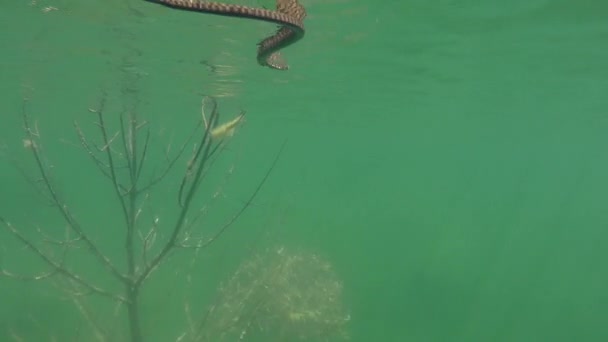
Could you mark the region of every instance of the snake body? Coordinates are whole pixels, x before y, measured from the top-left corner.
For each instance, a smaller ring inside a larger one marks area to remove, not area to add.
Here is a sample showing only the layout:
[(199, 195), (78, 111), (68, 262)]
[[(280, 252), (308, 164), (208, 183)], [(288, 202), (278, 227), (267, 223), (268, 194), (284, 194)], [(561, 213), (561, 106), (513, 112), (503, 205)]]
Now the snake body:
[(197, 0), (151, 0), (154, 2), (176, 9), (233, 17), (246, 18), (274, 23), (280, 26), (275, 34), (264, 39), (258, 44), (257, 60), (260, 65), (268, 66), (274, 69), (283, 70), (289, 69), (287, 65), (282, 59), (278, 51), (298, 41), (303, 37), (305, 32), (303, 22), (306, 12), (303, 6), (298, 3), (298, 0), (277, 0), (277, 10), (275, 11), (266, 9), (230, 4)]

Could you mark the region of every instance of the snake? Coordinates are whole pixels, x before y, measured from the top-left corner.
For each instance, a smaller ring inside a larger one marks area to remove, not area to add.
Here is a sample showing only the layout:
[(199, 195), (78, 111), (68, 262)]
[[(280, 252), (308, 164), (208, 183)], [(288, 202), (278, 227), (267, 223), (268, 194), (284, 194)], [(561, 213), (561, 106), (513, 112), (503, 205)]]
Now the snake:
[(269, 67), (278, 70), (286, 70), (290, 67), (283, 59), (279, 51), (293, 44), (303, 38), (305, 32), (303, 21), (306, 16), (306, 11), (302, 5), (296, 0), (277, 0), (276, 10), (270, 10), (263, 8), (249, 7), (247, 6), (200, 0), (148, 0), (174, 9), (232, 17), (253, 19), (273, 23), (279, 25), (279, 27), (275, 34), (267, 37), (258, 43), (257, 60), (260, 65)]

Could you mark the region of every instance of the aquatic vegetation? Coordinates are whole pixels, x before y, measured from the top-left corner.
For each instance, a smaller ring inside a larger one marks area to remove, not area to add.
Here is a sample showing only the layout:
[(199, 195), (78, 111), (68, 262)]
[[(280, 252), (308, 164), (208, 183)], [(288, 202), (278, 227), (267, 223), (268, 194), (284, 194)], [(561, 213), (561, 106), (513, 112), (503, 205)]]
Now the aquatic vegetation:
[[(177, 144), (170, 142), (157, 152), (151, 123), (138, 112), (138, 83), (142, 74), (131, 72), (133, 55), (124, 57), (121, 69), (125, 80), (120, 89), (122, 103), (109, 105), (113, 98), (104, 92), (97, 107), (88, 109), (87, 118), (95, 120), (90, 127), (73, 122), (79, 148), (97, 172), (80, 193), (84, 198), (74, 199), (66, 195), (45, 147), (44, 127), (40, 127), (29, 109), (30, 99), (24, 99), (21, 114), (24, 135), (18, 152), (29, 156), (31, 167), (18, 169), (51, 207), (56, 220), (37, 216), (37, 208), (28, 204), (28, 224), (9, 218), (5, 208), (0, 208), (0, 225), (32, 258), (38, 260), (39, 273), (31, 273), (10, 256), (0, 255), (0, 277), (44, 283), (59, 290), (59, 297), (72, 304), (76, 311), (75, 326), (61, 331), (62, 337), (55, 337), (53, 316), (36, 332), (48, 340), (109, 341), (125, 341), (136, 342), (166, 340), (155, 335), (159, 330), (171, 335), (173, 341), (338, 341), (347, 337), (346, 326), (350, 318), (342, 304), (342, 284), (327, 261), (313, 254), (291, 252), (283, 248), (258, 253), (247, 259), (210, 299), (172, 298), (168, 304), (173, 311), (167, 313), (148, 310), (148, 299), (156, 300), (159, 295), (150, 290), (152, 278), (163, 279), (161, 269), (180, 276), (169, 280), (188, 288), (196, 271), (191, 267), (199, 257), (199, 252), (213, 244), (228, 230), (251, 204), (270, 176), (284, 148), (283, 144), (268, 168), (250, 194), (238, 199), (239, 205), (226, 220), (207, 217), (213, 214), (201, 198), (213, 200), (223, 197), (201, 184), (215, 173), (213, 169), (230, 139), (245, 120), (245, 111), (221, 120), (216, 98), (204, 96), (201, 115), (192, 116), (195, 123), (191, 131), (179, 135), (184, 139)], [(147, 0), (177, 9), (264, 21), (278, 25), (277, 32), (258, 43), (257, 60), (260, 65), (280, 70), (289, 69), (279, 52), (304, 37), (305, 8), (296, 0), (276, 0), (276, 10), (196, 0)], [(8, 327), (9, 331), (0, 331), (0, 339), (7, 337), (17, 341), (28, 340), (30, 330)], [(78, 164), (70, 164), (66, 184), (72, 185), (70, 177), (90, 173)], [(104, 208), (105, 217), (95, 223), (82, 208), (94, 211)], [(162, 329), (148, 316), (169, 315)], [(213, 287), (206, 283), (199, 287), (209, 289)], [(162, 199), (152, 205), (150, 198)]]
[(220, 286), (218, 299), (205, 319), (192, 327), (186, 336), (198, 341), (337, 341), (348, 338), (346, 328), (350, 318), (342, 302), (342, 283), (333, 270), (331, 264), (318, 255), (304, 252), (293, 252), (284, 247), (280, 247), (256, 254), (242, 263), (230, 279)]
[[(30, 234), (31, 229), (20, 227), (0, 215), (0, 224), (47, 267), (36, 275), (26, 275), (9, 269), (4, 257), (0, 270), (2, 276), (24, 280), (49, 280), (66, 294), (89, 324), (91, 333), (80, 339), (103, 341), (125, 341), (140, 342), (146, 340), (141, 321), (141, 294), (152, 276), (168, 259), (169, 255), (179, 251), (195, 253), (216, 241), (249, 206), (268, 178), (278, 160), (280, 152), (249, 198), (245, 199), (240, 209), (224, 224), (218, 227), (208, 227), (202, 224), (200, 204), (195, 199), (201, 184), (218, 154), (224, 149), (225, 143), (242, 120), (244, 112), (223, 124), (219, 124), (219, 111), (215, 99), (205, 96), (202, 105), (202, 116), (190, 135), (174, 153), (167, 153), (163, 169), (149, 174), (145, 170), (149, 163), (151, 135), (148, 122), (139, 118), (135, 110), (123, 111), (121, 115), (114, 116), (106, 110), (106, 97), (103, 96), (98, 107), (89, 111), (96, 119), (97, 138), (90, 137), (76, 121), (74, 127), (82, 149), (98, 169), (100, 178), (114, 192), (114, 203), (108, 207), (117, 208), (118, 212), (112, 215), (122, 221), (119, 235), (111, 239), (124, 241), (124, 254), (108, 253), (109, 248), (94, 237), (98, 232), (88, 224), (83, 223), (83, 217), (74, 213), (54, 180), (53, 169), (44, 152), (41, 132), (36, 121), (31, 118), (27, 107), (29, 100), (23, 100), (22, 114), (24, 131), (23, 151), (31, 156), (37, 175), (28, 179), (36, 179), (32, 183), (50, 203), (66, 228), (64, 238), (54, 237), (42, 223), (37, 236)], [(147, 205), (150, 193), (154, 193), (170, 172), (186, 163), (180, 182), (172, 182), (177, 199), (167, 204), (175, 208), (173, 217), (163, 217), (162, 222)], [(94, 296), (106, 298), (116, 307), (115, 319), (124, 320), (129, 331), (125, 336), (111, 326), (103, 326), (88, 299)], [(86, 255), (94, 264), (79, 263), (75, 259)], [(97, 202), (96, 193), (84, 192), (90, 202)], [(116, 125), (111, 124), (113, 116), (118, 118)], [(12, 335), (19, 340), (17, 332)], [(192, 151), (188, 158), (186, 151)]]

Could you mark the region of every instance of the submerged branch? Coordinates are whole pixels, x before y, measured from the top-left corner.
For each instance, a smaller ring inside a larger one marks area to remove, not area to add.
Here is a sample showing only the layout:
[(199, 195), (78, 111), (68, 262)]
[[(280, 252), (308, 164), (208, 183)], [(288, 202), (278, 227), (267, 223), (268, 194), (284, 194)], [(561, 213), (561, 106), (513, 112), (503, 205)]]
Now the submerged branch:
[(40, 154), (39, 137), (40, 135), (37, 129), (32, 128), (29, 117), (26, 110), (27, 99), (23, 101), (22, 113), (25, 130), (29, 144), (29, 148), (33, 156), (44, 185), (53, 203), (57, 208), (61, 215), (68, 225), (78, 236), (101, 263), (119, 280), (125, 281), (126, 277), (115, 267), (107, 256), (101, 252), (84, 231), (76, 220), (69, 211), (66, 205), (62, 202), (51, 181), (46, 167), (43, 162)]
[[(60, 274), (73, 281), (77, 284), (94, 293), (111, 298), (118, 301), (126, 302), (126, 299), (118, 295), (114, 294), (99, 287), (84, 279), (80, 276), (67, 269), (63, 264), (56, 261), (49, 255), (44, 252), (25, 236), (9, 222), (2, 218), (0, 218), (0, 223), (6, 227), (10, 233), (23, 243), (30, 250), (44, 261), (47, 265), (51, 267), (53, 271), (48, 273), (46, 276), (35, 279), (38, 280), (46, 278), (56, 274)], [(9, 273), (3, 270), (3, 274), (9, 275)]]
[[(227, 145), (226, 141), (244, 120), (245, 112), (241, 111), (233, 119), (218, 125), (220, 116), (217, 104), (213, 97), (204, 97), (202, 107), (202, 118), (177, 151), (166, 151), (166, 164), (159, 173), (147, 179), (142, 169), (149, 164), (151, 134), (146, 121), (138, 121), (135, 112), (123, 112), (115, 122), (104, 113), (106, 99), (104, 95), (97, 109), (88, 110), (95, 115), (96, 138), (91, 139), (77, 122), (73, 123), (81, 147), (108, 181), (107, 186), (117, 202), (116, 213), (124, 227), (123, 235), (120, 241), (124, 241), (119, 269), (91, 238), (75, 217), (59, 194), (53, 181), (51, 169), (40, 146), (40, 136), (35, 121), (33, 125), (26, 109), (27, 99), (23, 103), (22, 113), (26, 137), (24, 144), (33, 157), (39, 179), (37, 183), (65, 222), (67, 231), (64, 238), (54, 238), (50, 232), (37, 227), (40, 237), (32, 238), (0, 216), (0, 224), (24, 246), (44, 262), (46, 272), (29, 277), (17, 275), (4, 269), (0, 262), (0, 275), (22, 279), (40, 280), (59, 275), (62, 287), (68, 291), (71, 300), (92, 329), (93, 337), (100, 341), (111, 340), (112, 331), (99, 325), (82, 296), (96, 294), (109, 298), (125, 310), (132, 341), (139, 342), (144, 340), (139, 313), (140, 297), (144, 283), (176, 248), (200, 248), (208, 246), (221, 237), (252, 204), (276, 166), (287, 142), (282, 144), (268, 169), (250, 195), (224, 224), (200, 237), (192, 238), (192, 228), (198, 225), (203, 211), (195, 212), (195, 200), (203, 182)], [(144, 224), (148, 218), (149, 195), (148, 191), (165, 178), (179, 161), (185, 159), (183, 152), (193, 145), (193, 149), (184, 171), (173, 189), (177, 196), (177, 214), (166, 232), (155, 213), (150, 214), (152, 225)], [(97, 266), (102, 265), (111, 279), (116, 279), (123, 286), (122, 290), (106, 289), (87, 278), (80, 267), (76, 272), (69, 252), (79, 247), (92, 255)], [(198, 336), (207, 318), (198, 323), (190, 317), (190, 308), (186, 306), (190, 329), (189, 335)]]

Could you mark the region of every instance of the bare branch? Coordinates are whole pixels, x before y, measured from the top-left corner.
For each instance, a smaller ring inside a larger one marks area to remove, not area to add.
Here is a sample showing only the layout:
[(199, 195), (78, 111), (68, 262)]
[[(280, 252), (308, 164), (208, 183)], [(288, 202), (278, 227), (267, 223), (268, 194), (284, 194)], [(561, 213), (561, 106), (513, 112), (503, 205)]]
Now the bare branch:
[(60, 246), (69, 247), (76, 247), (75, 244), (82, 241), (82, 237), (70, 238), (69, 234), (70, 230), (69, 227), (66, 227), (66, 235), (65, 239), (61, 240), (52, 237), (47, 234), (38, 226), (36, 226), (36, 229), (39, 234), (43, 237), (44, 242)]
[[(196, 226), (198, 222), (207, 212), (209, 207), (213, 206), (214, 202), (221, 197), (222, 193), (222, 188), (228, 181), (230, 177), (233, 173), (234, 169), (232, 166), (228, 171), (223, 183), (218, 186), (218, 190), (212, 195), (210, 201), (200, 208), (196, 214), (190, 218), (184, 228), (184, 232), (190, 232), (194, 226)], [(193, 247), (198, 248), (199, 243), (204, 239), (200, 238), (198, 243), (193, 244), (189, 243), (187, 244), (181, 243), (179, 247), (184, 247), (188, 248)], [(210, 167), (213, 165), (216, 159), (215, 158), (210, 161)], [(225, 148), (226, 144), (221, 148)]]
[(3, 268), (0, 269), (0, 274), (7, 277), (20, 280), (23, 281), (37, 281), (47, 279), (57, 274), (57, 271), (54, 271), (42, 273), (35, 275), (25, 275), (13, 273)]
[[(244, 111), (225, 123), (218, 125), (220, 116), (217, 103), (213, 97), (205, 97), (202, 102), (200, 120), (180, 148), (172, 151), (169, 145), (166, 154), (166, 164), (152, 174), (150, 181), (142, 168), (149, 167), (152, 143), (151, 132), (146, 121), (138, 120), (138, 113), (128, 105), (116, 120), (104, 113), (106, 98), (104, 94), (97, 109), (89, 109), (96, 117), (94, 123), (98, 138), (90, 138), (77, 122), (73, 123), (81, 147), (109, 182), (122, 214), (118, 214), (124, 228), (124, 270), (118, 268), (101, 250), (79, 223), (57, 191), (56, 184), (51, 180), (52, 172), (40, 147), (40, 134), (36, 123), (31, 120), (26, 111), (27, 99), (23, 105), (23, 118), (25, 133), (24, 145), (32, 154), (40, 180), (36, 182), (67, 224), (65, 237), (36, 226), (39, 235), (33, 238), (0, 217), (0, 224), (24, 246), (41, 260), (47, 272), (27, 277), (21, 276), (5, 270), (0, 263), (0, 276), (34, 280), (51, 279), (62, 288), (86, 322), (83, 328), (92, 332), (88, 338), (103, 341), (115, 340), (112, 329), (104, 330), (97, 320), (85, 296), (98, 295), (110, 298), (129, 322), (131, 341), (143, 341), (140, 320), (140, 302), (144, 284), (155, 270), (160, 267), (173, 251), (180, 248), (193, 248), (191, 263), (196, 261), (198, 253), (222, 236), (252, 204), (276, 166), (285, 146), (284, 141), (268, 169), (250, 195), (238, 206), (236, 213), (223, 224), (202, 234), (194, 228), (206, 212), (205, 206), (197, 211), (196, 197), (210, 171), (228, 144), (228, 139), (244, 119)], [(177, 215), (164, 232), (165, 226), (153, 212), (149, 213), (148, 191), (166, 177), (182, 157), (190, 145), (194, 148), (177, 186)], [(76, 248), (84, 249), (81, 253), (91, 254), (124, 288), (117, 290), (93, 281), (73, 267), (71, 258)], [(190, 303), (184, 303), (184, 311), (188, 325), (177, 341), (205, 339), (207, 322), (218, 307), (214, 305), (200, 313), (192, 309)], [(238, 323), (242, 331), (241, 339), (259, 323), (256, 317), (258, 306), (254, 305), (253, 310), (243, 311), (243, 322)], [(223, 196), (221, 184), (218, 192), (210, 194), (212, 203)], [(220, 329), (231, 329), (237, 325), (233, 322), (222, 322)], [(192, 311), (199, 316), (193, 320)]]
[[(135, 186), (134, 180), (134, 176), (137, 172), (137, 168), (135, 154), (136, 145), (135, 138), (135, 133), (132, 128), (135, 124), (135, 119), (130, 117), (129, 116), (128, 134), (125, 128), (124, 113), (121, 113), (120, 117), (120, 133), (125, 159), (127, 163), (127, 167), (131, 181), (131, 187)], [(130, 191), (135, 190), (131, 188), (127, 190)]]
[(157, 236), (158, 231), (159, 219), (158, 218), (154, 218), (152, 227), (145, 236), (139, 230), (139, 235), (142, 246), (142, 258), (144, 267), (148, 267), (148, 254), (153, 247), (155, 243)]
[[(159, 265), (161, 261), (165, 258), (174, 246), (183, 227), (193, 198), (196, 192), (206, 165), (212, 145), (210, 132), (211, 128), (217, 120), (219, 114), (215, 105), (215, 101), (213, 101), (214, 105), (214, 109), (209, 121), (210, 125), (205, 130), (200, 142), (199, 147), (194, 157), (189, 164), (179, 190), (179, 198), (183, 198), (180, 212), (170, 236), (156, 256), (152, 259), (149, 265), (142, 272), (134, 283), (134, 286), (139, 287), (147, 278)], [(186, 180), (192, 176), (192, 180), (188, 187), (186, 187)], [(190, 174), (195, 171), (194, 175)]]
[(87, 306), (83, 301), (81, 297), (77, 296), (72, 296), (72, 302), (81, 314), (86, 322), (87, 322), (93, 331), (93, 336), (94, 334), (96, 340), (101, 342), (110, 341), (107, 337), (108, 335), (94, 318), (90, 310)]
[(254, 191), (247, 200), (237, 213), (235, 213), (231, 219), (226, 223), (212, 236), (205, 241), (198, 245), (193, 247), (200, 248), (206, 247), (219, 238), (244, 212), (252, 203), (254, 199), (265, 183), (278, 162), (279, 159), (284, 149), (286, 142), (284, 142), (281, 146), (272, 163), (270, 167)]
[(60, 263), (54, 260), (46, 253), (39, 248), (10, 223), (2, 218), (0, 218), (0, 221), (9, 231), (13, 235), (19, 240), (35, 254), (41, 258), (45, 263), (53, 269), (52, 274), (59, 274), (73, 281), (77, 284), (95, 293), (120, 301), (127, 301), (122, 297), (100, 288), (67, 269)]
[(89, 144), (84, 133), (77, 122), (75, 120), (73, 124), (80, 141), (82, 147), (92, 159), (102, 173), (106, 178), (111, 179), (111, 177), (108, 170), (110, 166), (98, 157)]
[(123, 195), (121, 191), (121, 187), (118, 182), (118, 177), (116, 173), (117, 169), (115, 166), (114, 159), (111, 149), (109, 147), (112, 143), (111, 139), (115, 137), (109, 138), (103, 115), (103, 111), (105, 103), (105, 99), (103, 99), (100, 105), (100, 109), (94, 111), (98, 118), (98, 126), (101, 132), (103, 142), (106, 148), (102, 149), (103, 152), (106, 152), (106, 156), (109, 167), (110, 178), (112, 182), (113, 186), (122, 208), (125, 218), (128, 218), (128, 213), (126, 204)]
[(51, 181), (47, 170), (42, 161), (38, 146), (37, 139), (39, 136), (37, 125), (32, 129), (26, 109), (27, 100), (23, 100), (23, 105), (22, 112), (25, 130), (30, 145), (29, 147), (35, 160), (37, 167), (47, 191), (55, 205), (70, 228), (79, 236), (89, 249), (105, 267), (111, 271), (114, 276), (123, 281), (127, 278), (117, 270), (108, 257), (101, 252), (85, 233), (82, 229), (79, 224), (71, 214), (66, 206), (59, 197)]
[(167, 165), (160, 175), (152, 180), (147, 184), (142, 186), (137, 192), (145, 192), (158, 183), (163, 180), (183, 154), (184, 151), (195, 135), (196, 132), (200, 126), (200, 123), (198, 126), (197, 124), (188, 138), (183, 144), (176, 154), (173, 158), (169, 158), (168, 155), (169, 151), (166, 152)]
[[(148, 130), (147, 129), (145, 141), (143, 146), (143, 150), (138, 163), (138, 170), (136, 170), (135, 182), (138, 182), (141, 175), (141, 171), (143, 170), (143, 166), (146, 159), (150, 138), (150, 131)], [(138, 129), (144, 126), (139, 126), (137, 129)], [(138, 156), (134, 156), (135, 159)]]
[[(189, 162), (178, 192), (178, 202), (183, 209), (186, 205), (186, 201), (189, 201), (188, 197), (192, 196), (200, 183), (206, 165), (209, 158), (217, 149), (220, 145), (218, 144), (212, 145), (211, 132), (219, 119), (219, 113), (216, 102), (211, 97), (212, 111), (208, 122), (205, 119), (206, 125), (203, 136), (194, 152), (192, 157)], [(185, 185), (190, 184), (188, 187)]]

